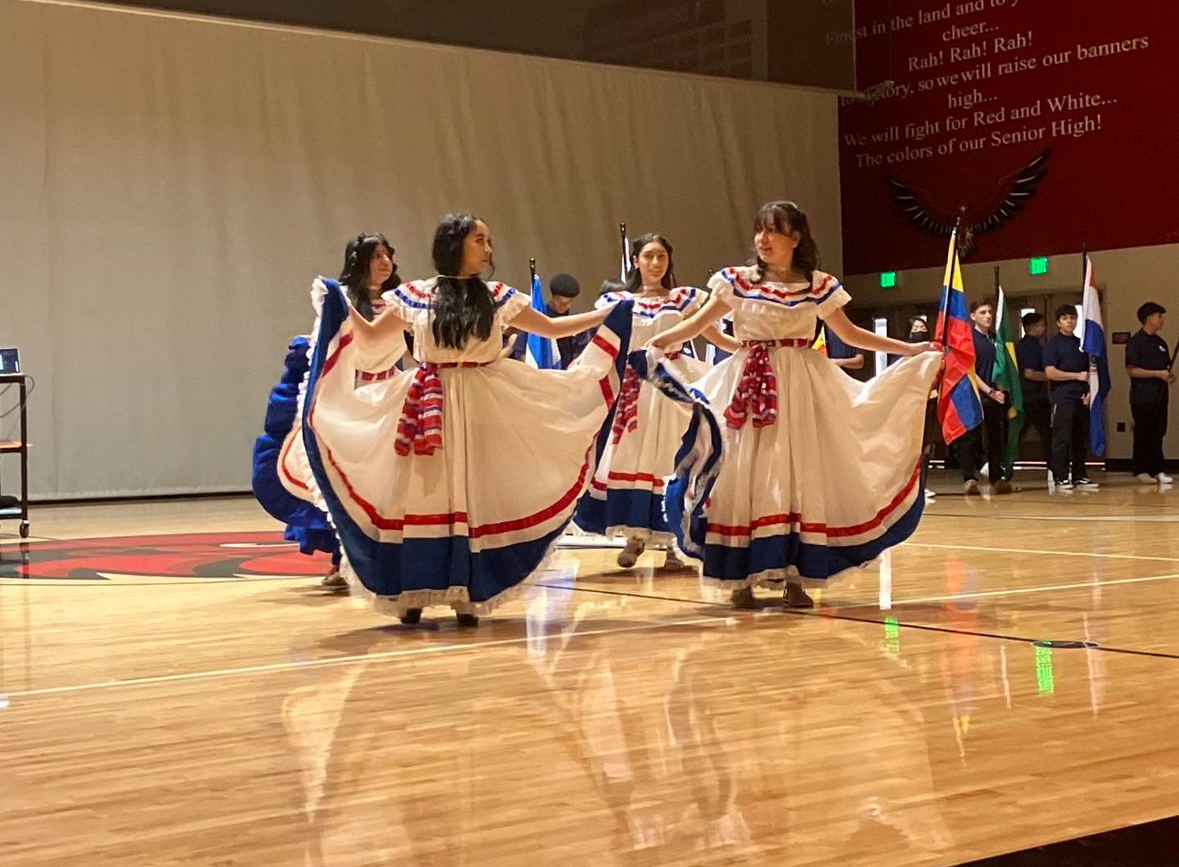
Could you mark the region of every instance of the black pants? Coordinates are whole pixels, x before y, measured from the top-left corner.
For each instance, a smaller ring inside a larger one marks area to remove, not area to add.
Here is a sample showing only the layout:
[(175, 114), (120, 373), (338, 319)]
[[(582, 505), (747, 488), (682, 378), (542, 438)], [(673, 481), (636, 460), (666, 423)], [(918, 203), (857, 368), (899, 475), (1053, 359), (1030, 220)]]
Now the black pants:
[(1167, 428), (1168, 402), (1165, 396), (1161, 401), (1131, 403), (1133, 426), (1133, 440), (1132, 473), (1136, 475), (1142, 473), (1154, 476), (1162, 472), (1164, 468), (1163, 441)]
[(1046, 401), (1024, 403), (1024, 417), (1022, 423), (1021, 440), (1030, 427), (1034, 427), (1040, 441), (1043, 458), (1050, 465), (1052, 436), (1051, 423), (1051, 404)]
[(1079, 399), (1067, 400), (1056, 402), (1052, 408), (1052, 444), (1050, 464), (1054, 480), (1059, 483), (1071, 477), (1074, 482), (1087, 476), (1085, 464), (1088, 453), (1089, 408)]
[(1007, 407), (987, 398), (983, 398), (983, 424), (964, 434), (960, 441), (959, 456), (964, 481), (977, 479), (980, 466), (978, 462), (983, 452), (984, 434), (990, 482), (996, 482), (1005, 477), (1003, 459), (1005, 447), (1006, 417)]

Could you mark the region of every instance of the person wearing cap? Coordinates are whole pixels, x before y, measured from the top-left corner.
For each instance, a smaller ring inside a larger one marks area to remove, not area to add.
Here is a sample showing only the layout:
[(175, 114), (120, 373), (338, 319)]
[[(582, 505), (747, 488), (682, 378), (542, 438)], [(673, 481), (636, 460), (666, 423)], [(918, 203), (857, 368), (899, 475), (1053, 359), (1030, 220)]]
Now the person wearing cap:
[(1169, 387), (1176, 379), (1170, 368), (1170, 352), (1167, 343), (1158, 333), (1163, 328), (1165, 309), (1155, 302), (1147, 302), (1138, 309), (1137, 315), (1142, 327), (1125, 344), (1125, 364), (1130, 380), (1130, 401), (1133, 424), (1133, 448), (1131, 473), (1142, 483), (1170, 484), (1173, 479), (1164, 473), (1163, 439), (1167, 430)]

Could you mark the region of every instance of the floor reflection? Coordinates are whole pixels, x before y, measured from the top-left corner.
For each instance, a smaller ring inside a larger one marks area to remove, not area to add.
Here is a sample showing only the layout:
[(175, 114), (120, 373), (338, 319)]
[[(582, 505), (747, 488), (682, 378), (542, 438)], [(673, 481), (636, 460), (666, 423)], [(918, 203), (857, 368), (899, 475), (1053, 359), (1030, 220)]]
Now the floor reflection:
[[(673, 626), (636, 634), (593, 634), (635, 600), (574, 592), (568, 579), (533, 590), (517, 628), (527, 641), (454, 653), (427, 653), (407, 664), (364, 663), (311, 671), (283, 703), (284, 728), (301, 770), (308, 833), (307, 864), (557, 863), (607, 865), (705, 864), (737, 858), (744, 863), (781, 864), (783, 853), (801, 845), (855, 853), (880, 844), (912, 863), (954, 842), (935, 797), (925, 719), (905, 683), (921, 679), (894, 643), (851, 640), (833, 622), (718, 618), (714, 627)], [(895, 667), (887, 680), (860, 672), (869, 659)], [(741, 631), (741, 656), (732, 655), (734, 630)]]

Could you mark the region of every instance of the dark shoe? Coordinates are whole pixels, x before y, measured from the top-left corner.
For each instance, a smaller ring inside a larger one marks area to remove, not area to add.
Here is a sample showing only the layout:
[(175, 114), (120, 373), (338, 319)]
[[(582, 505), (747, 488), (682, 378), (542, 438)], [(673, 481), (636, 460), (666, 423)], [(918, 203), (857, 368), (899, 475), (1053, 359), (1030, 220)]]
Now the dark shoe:
[(461, 613), (456, 614), (458, 626), (461, 628), (473, 628), (479, 626), (479, 617), (473, 614)]
[(800, 585), (792, 584), (788, 584), (783, 595), (783, 604), (785, 608), (808, 609), (813, 609), (815, 604), (814, 601), (804, 590)]
[(419, 623), (421, 618), (422, 609), (418, 608), (410, 608), (405, 611), (400, 618), (401, 623), (407, 625), (414, 625)]
[(731, 602), (734, 607), (742, 609), (757, 609), (757, 604), (751, 587), (745, 586), (732, 591), (731, 596)]

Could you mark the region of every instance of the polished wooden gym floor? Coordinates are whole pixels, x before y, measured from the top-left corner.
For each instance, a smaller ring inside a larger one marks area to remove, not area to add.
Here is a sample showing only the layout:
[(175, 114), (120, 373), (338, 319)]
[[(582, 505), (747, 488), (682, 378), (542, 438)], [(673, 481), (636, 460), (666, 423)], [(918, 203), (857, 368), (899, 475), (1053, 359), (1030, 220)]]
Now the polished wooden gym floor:
[(275, 524), (246, 498), (38, 508), (24, 549), (9, 524), (0, 545), (0, 865), (65, 865), (497, 865), (953, 865), (1179, 814), (1179, 495), (1111, 476), (1099, 492), (1050, 495), (1035, 473), (1020, 494), (966, 499), (947, 475), (915, 538), (879, 563), (824, 589), (814, 612), (785, 612), (767, 592), (760, 611), (735, 611), (691, 574), (661, 575), (662, 554), (647, 553), (631, 573), (617, 570), (614, 549), (571, 536), (542, 584), (474, 630), (461, 631), (442, 609), (411, 629), (317, 586), (321, 566), (282, 547)]

